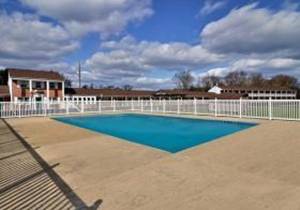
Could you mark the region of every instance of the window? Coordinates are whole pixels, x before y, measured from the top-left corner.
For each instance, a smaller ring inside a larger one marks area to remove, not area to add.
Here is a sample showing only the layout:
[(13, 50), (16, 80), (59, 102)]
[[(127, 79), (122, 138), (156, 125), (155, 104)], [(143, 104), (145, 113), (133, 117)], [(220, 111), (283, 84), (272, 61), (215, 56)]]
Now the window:
[(38, 89), (42, 88), (42, 82), (35, 81), (33, 82), (32, 83), (32, 88), (34, 89)]
[(54, 82), (50, 82), (49, 85), (50, 89), (56, 89), (57, 85), (58, 84)]
[(29, 88), (29, 81), (21, 80), (19, 80), (18, 83), (19, 87), (23, 89), (25, 89)]

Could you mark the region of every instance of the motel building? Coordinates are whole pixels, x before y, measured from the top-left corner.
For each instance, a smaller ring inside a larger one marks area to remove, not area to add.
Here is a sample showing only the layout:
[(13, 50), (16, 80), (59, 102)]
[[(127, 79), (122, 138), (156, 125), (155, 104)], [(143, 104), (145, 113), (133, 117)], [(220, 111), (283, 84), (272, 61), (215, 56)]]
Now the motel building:
[(8, 79), (7, 84), (8, 86), (10, 101), (14, 102), (23, 101), (33, 102), (46, 101), (59, 101), (63, 100), (65, 87), (64, 86), (64, 77), (57, 72), (51, 71), (41, 71), (18, 69), (7, 69)]
[(245, 87), (239, 87), (219, 86), (214, 86), (207, 92), (218, 94), (229, 94), (227, 93), (234, 94), (239, 94), (243, 96), (244, 98), (253, 99), (279, 99), (277, 100), (284, 99), (296, 99), (297, 97), (297, 91), (295, 90), (284, 88), (267, 88), (269, 87), (263, 88), (259, 88), (251, 87), (253, 88)]

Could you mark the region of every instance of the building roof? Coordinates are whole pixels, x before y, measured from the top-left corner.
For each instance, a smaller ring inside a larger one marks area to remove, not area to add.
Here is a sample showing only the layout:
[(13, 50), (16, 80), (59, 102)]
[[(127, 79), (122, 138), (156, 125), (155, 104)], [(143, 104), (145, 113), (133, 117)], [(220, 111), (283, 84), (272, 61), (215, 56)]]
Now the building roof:
[(0, 97), (9, 97), (10, 96), (8, 86), (4, 85), (0, 85)]
[(121, 97), (131, 96), (132, 97), (149, 97), (153, 95), (154, 93), (154, 91), (135, 90), (131, 90), (111, 89), (105, 89), (107, 88), (100, 89), (80, 88), (66, 88), (65, 93), (66, 95), (70, 95), (89, 96), (96, 96), (100, 97), (104, 96)]
[(221, 99), (238, 99), (242, 97), (243, 96), (239, 94), (225, 93), (219, 94), (201, 91), (182, 90), (180, 89), (174, 89), (172, 90), (161, 90), (155, 93), (155, 95), (160, 96), (177, 96), (191, 98), (195, 98), (193, 97), (200, 98), (205, 98), (212, 99), (216, 98)]
[(67, 95), (89, 96), (108, 97), (151, 97), (168, 96), (172, 97), (176, 96), (180, 97), (193, 98), (195, 97), (200, 98), (212, 99), (216, 98), (221, 99), (238, 99), (243, 96), (239, 94), (234, 94), (228, 93), (218, 94), (199, 91), (194, 91), (175, 89), (165, 90), (153, 91), (135, 90), (125, 91), (127, 90), (113, 89), (99, 89), (79, 88), (66, 88), (65, 93)]
[(58, 72), (52, 71), (39, 70), (21, 69), (10, 68), (6, 69), (11, 77), (14, 78), (25, 78), (40, 79), (55, 80), (64, 81), (64, 77), (60, 74)]
[(283, 87), (267, 87), (269, 86), (261, 87), (249, 87), (233, 86), (219, 86), (221, 89), (226, 90), (241, 90), (250, 91), (252, 90), (257, 91), (255, 90), (261, 91), (259, 90), (266, 91), (279, 91), (283, 90), (296, 91), (294, 90), (289, 88)]

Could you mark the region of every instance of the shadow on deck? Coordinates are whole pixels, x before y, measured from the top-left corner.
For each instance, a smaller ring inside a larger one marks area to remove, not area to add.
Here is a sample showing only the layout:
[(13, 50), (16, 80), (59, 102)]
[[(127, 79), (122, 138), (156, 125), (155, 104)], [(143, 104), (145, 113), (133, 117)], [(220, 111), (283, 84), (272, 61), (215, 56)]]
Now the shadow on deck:
[(53, 169), (60, 164), (49, 165), (30, 145), (3, 119), (0, 123), (0, 209), (92, 209), (98, 209), (102, 202), (102, 200), (98, 200), (91, 206), (87, 206)]

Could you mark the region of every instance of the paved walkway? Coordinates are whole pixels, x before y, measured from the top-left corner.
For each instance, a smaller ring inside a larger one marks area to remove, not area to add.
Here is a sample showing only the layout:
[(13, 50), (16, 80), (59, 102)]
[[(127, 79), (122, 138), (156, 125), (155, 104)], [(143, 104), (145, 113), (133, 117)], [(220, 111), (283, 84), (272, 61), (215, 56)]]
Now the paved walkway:
[[(189, 149), (173, 154), (152, 148), (122, 140), (66, 124), (47, 118), (8, 119), (9, 124), (46, 160), (48, 164), (54, 167), (59, 163), (54, 169), (72, 188), (83, 201), (89, 204), (94, 203), (98, 198), (103, 199), (100, 210), (228, 210), (300, 210), (300, 122), (270, 121), (259, 121), (259, 125)], [(1, 130), (2, 135), (6, 135), (7, 130)], [(33, 166), (27, 173), (33, 173)], [(63, 197), (64, 193), (61, 193), (62, 199), (69, 200)], [(13, 174), (21, 174), (17, 172)]]
[(83, 209), (96, 209), (102, 201), (96, 202), (94, 206), (88, 207), (56, 173), (53, 169), (60, 163), (58, 163), (49, 166), (32, 147), (28, 144), (3, 121), (1, 119), (0, 124), (0, 209)]

